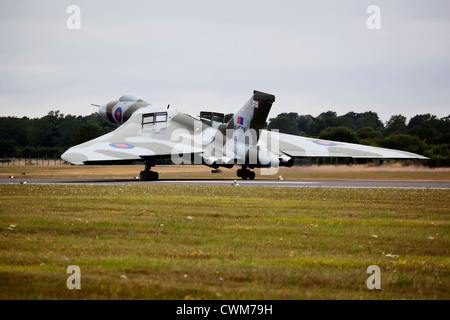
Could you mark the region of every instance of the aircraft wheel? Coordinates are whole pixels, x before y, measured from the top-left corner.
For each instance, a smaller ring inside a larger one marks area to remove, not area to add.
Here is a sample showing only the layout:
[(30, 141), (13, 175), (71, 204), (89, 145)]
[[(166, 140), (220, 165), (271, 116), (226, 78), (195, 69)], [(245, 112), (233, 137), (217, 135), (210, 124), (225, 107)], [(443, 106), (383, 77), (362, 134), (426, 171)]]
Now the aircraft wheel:
[(159, 175), (158, 172), (150, 171), (142, 171), (141, 170), (140, 175), (141, 180), (148, 181), (154, 181), (159, 179)]
[(150, 174), (151, 172), (150, 176), (150, 180), (156, 181), (157, 179), (158, 181), (159, 176), (158, 172), (155, 172), (151, 171)]
[(251, 180), (255, 179), (255, 172), (251, 171), (248, 169), (238, 169), (237, 172), (237, 176), (243, 179), (244, 180), (250, 179)]

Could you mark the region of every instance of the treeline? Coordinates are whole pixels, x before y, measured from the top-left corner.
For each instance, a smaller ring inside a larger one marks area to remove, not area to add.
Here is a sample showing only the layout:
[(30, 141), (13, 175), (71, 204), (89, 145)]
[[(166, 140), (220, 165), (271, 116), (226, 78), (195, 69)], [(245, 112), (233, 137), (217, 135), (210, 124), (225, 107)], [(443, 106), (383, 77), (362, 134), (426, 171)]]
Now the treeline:
[[(427, 114), (413, 116), (409, 121), (403, 115), (393, 115), (384, 125), (375, 112), (368, 112), (360, 113), (350, 112), (344, 115), (338, 116), (336, 112), (329, 111), (322, 113), (316, 117), (294, 113), (281, 113), (277, 117), (269, 119), (267, 129), (277, 129), (283, 133), (313, 137), (323, 139), (363, 144), (407, 151), (424, 155), (430, 158), (428, 166), (450, 166), (450, 117), (440, 119), (433, 115)], [(0, 117), (0, 157), (42, 158), (55, 159), (71, 146), (87, 141), (114, 130), (116, 127), (106, 122), (96, 113), (86, 116), (63, 115), (58, 111), (51, 111), (45, 116), (37, 119), (10, 117)], [(226, 121), (231, 118), (234, 114), (226, 114)]]
[(0, 117), (0, 157), (45, 158), (52, 159), (59, 158), (61, 154), (71, 146), (84, 142), (114, 130), (114, 126), (106, 122), (96, 113), (86, 116), (63, 115), (58, 111), (50, 111), (47, 115), (41, 118), (32, 119), (25, 117), (21, 118), (13, 117)]
[(349, 112), (344, 115), (338, 116), (336, 112), (329, 111), (322, 113), (316, 117), (309, 115), (300, 115), (296, 113), (281, 113), (276, 117), (269, 120), (268, 129), (278, 129), (281, 133), (285, 133), (338, 141), (363, 144), (407, 151), (427, 156), (429, 166), (450, 166), (450, 117), (439, 119), (435, 115), (427, 114), (417, 115), (408, 120), (402, 115), (393, 115), (384, 125), (375, 112), (367, 112), (361, 113)]

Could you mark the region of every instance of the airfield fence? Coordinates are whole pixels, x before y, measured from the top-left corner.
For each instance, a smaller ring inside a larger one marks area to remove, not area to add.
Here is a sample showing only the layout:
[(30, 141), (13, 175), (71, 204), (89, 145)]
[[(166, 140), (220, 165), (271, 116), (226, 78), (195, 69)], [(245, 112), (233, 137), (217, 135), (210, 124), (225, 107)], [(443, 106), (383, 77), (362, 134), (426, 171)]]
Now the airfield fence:
[(15, 158), (9, 158), (5, 157), (0, 159), (0, 165), (3, 166), (64, 166), (69, 165), (71, 164), (61, 159), (38, 158), (21, 158), (23, 157)]
[[(336, 158), (312, 158), (299, 158), (295, 159), (294, 164), (296, 166), (326, 165), (341, 165), (364, 164), (382, 165), (384, 163), (396, 163), (396, 160), (364, 159)], [(25, 157), (21, 156), (17, 157), (9, 157), (5, 155), (3, 158), (0, 158), (0, 166), (68, 166), (71, 164), (59, 158), (51, 158), (46, 156), (42, 157)], [(400, 162), (405, 166), (410, 165), (424, 165), (417, 160), (408, 160)], [(170, 159), (158, 159), (156, 165), (170, 165), (174, 163)]]

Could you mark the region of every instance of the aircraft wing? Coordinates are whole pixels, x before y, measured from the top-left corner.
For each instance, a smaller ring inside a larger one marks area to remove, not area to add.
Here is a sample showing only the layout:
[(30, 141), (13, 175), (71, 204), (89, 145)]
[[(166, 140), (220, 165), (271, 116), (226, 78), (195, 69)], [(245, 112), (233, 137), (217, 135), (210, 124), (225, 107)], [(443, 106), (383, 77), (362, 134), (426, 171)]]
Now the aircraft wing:
[(268, 132), (267, 140), (271, 140), (272, 149), (278, 139), (278, 149), (281, 153), (294, 158), (307, 157), (334, 157), (357, 158), (388, 159), (429, 159), (421, 155), (403, 151), (383, 148), (357, 144), (334, 141), (298, 136), (280, 133)]
[(90, 164), (115, 163), (143, 160), (150, 158), (158, 158), (171, 157), (172, 155), (181, 156), (188, 154), (199, 153), (203, 152), (202, 145), (196, 146), (192, 141), (195, 129), (196, 119), (185, 114), (176, 112), (148, 112), (153, 110), (143, 109), (134, 113), (132, 117), (125, 123), (112, 132), (99, 137), (71, 148), (64, 153), (60, 158), (75, 165)]

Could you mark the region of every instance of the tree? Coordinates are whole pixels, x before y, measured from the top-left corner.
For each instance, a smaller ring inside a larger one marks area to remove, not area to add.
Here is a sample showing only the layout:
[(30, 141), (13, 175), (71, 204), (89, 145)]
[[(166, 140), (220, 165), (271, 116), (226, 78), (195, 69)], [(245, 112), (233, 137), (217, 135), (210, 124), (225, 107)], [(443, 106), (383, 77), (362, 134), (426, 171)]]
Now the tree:
[(55, 126), (58, 126), (64, 118), (64, 115), (58, 110), (56, 111), (49, 111), (47, 115), (43, 118), (47, 118), (48, 121)]
[(413, 117), (412, 117), (408, 123), (407, 128), (409, 129), (413, 129), (414, 127), (424, 125), (428, 125), (436, 128), (441, 120), (437, 119), (437, 117), (428, 113), (429, 114), (417, 115)]
[(379, 118), (377, 113), (375, 112), (369, 111), (367, 112), (361, 113), (360, 112), (359, 117), (355, 123), (355, 124), (358, 129), (366, 127), (370, 127), (376, 130), (380, 130), (384, 128), (382, 121)]
[(357, 134), (360, 139), (382, 139), (383, 137), (383, 135), (378, 131), (371, 127), (364, 127), (356, 131)]
[(406, 129), (406, 117), (405, 117), (401, 115), (392, 115), (390, 119), (386, 124), (384, 133), (386, 137), (387, 136), (397, 133), (403, 133)]
[(444, 124), (444, 120), (438, 119), (435, 115), (427, 114), (417, 115), (411, 118), (407, 126), (408, 130), (407, 131), (408, 134), (416, 136), (420, 139), (426, 143), (431, 144), (440, 144), (442, 137), (446, 132)]
[(340, 127), (331, 127), (326, 129), (321, 132), (319, 137), (320, 139), (331, 140), (346, 142), (353, 143), (357, 143), (359, 142), (358, 137), (355, 132), (348, 128), (343, 126), (338, 126)]
[(17, 148), (18, 146), (16, 141), (14, 140), (0, 140), (0, 156), (2, 157), (6, 154), (11, 155), (15, 154), (17, 152)]
[(288, 118), (294, 121), (296, 121), (297, 120), (299, 116), (298, 113), (292, 112), (288, 113), (282, 113), (277, 116), (283, 116)]
[(98, 137), (102, 134), (102, 130), (100, 126), (98, 125), (91, 124), (87, 124), (82, 126), (76, 131), (72, 140), (72, 143), (75, 145), (85, 142)]
[(77, 131), (83, 124), (81, 117), (77, 117), (70, 115), (68, 115), (63, 119), (58, 127), (59, 143), (60, 146), (67, 147), (72, 145), (72, 141), (74, 136)]
[(52, 124), (47, 117), (45, 117), (38, 119), (32, 119), (30, 124), (28, 127), (28, 141), (31, 146), (40, 146), (51, 147), (53, 141), (54, 135), (54, 131), (55, 127)]
[(360, 143), (368, 145), (376, 146), (380, 145), (383, 139), (383, 136), (380, 131), (375, 130), (373, 127), (364, 127), (356, 131), (356, 133), (359, 139)]
[(307, 135), (309, 134), (310, 128), (311, 123), (313, 123), (314, 119), (311, 115), (302, 115), (297, 118), (297, 127), (301, 134), (302, 133), (303, 133)]
[(0, 139), (5, 140), (13, 140), (17, 142), (18, 146), (24, 147), (29, 143), (27, 133), (30, 122), (30, 119), (25, 117), (21, 118), (11, 117), (0, 117)]
[(432, 127), (428, 124), (421, 124), (423, 125), (416, 126), (412, 129), (407, 132), (409, 134), (417, 137), (424, 142), (430, 144), (434, 144), (439, 143), (440, 139), (441, 139), (442, 135), (438, 130)]
[[(384, 128), (376, 113), (370, 111), (362, 113), (349, 112), (339, 117), (335, 111), (322, 112), (316, 119), (310, 115), (299, 115), (295, 112), (281, 113), (275, 118), (270, 119), (269, 129), (278, 129), (282, 133), (307, 135), (332, 140), (366, 144), (408, 151), (429, 156), (429, 166), (450, 166), (450, 117), (440, 118), (430, 114), (417, 115), (411, 118), (406, 126), (406, 117), (399, 115), (392, 116)], [(0, 154), (20, 154), (26, 157), (58, 157), (69, 147), (95, 138), (117, 128), (118, 127), (102, 119), (97, 112), (86, 116), (63, 115), (57, 110), (50, 112), (42, 118), (30, 119), (26, 117), (21, 118), (11, 117), (0, 117)], [(227, 123), (234, 115), (230, 113), (224, 116)]]
[(428, 161), (429, 166), (450, 166), (450, 144), (441, 144), (437, 145), (433, 145), (430, 149), (426, 150), (424, 155), (430, 158)]
[(284, 133), (297, 135), (298, 134), (298, 130), (297, 125), (295, 121), (285, 116), (279, 115), (275, 118), (271, 120), (268, 126), (269, 131), (270, 130), (274, 129), (278, 129), (280, 133)]
[(356, 127), (354, 124), (353, 119), (349, 117), (343, 116), (338, 117), (336, 112), (330, 111), (322, 113), (311, 123), (309, 133), (311, 135), (318, 135), (327, 128), (343, 126), (351, 129), (355, 129)]
[(423, 154), (426, 148), (426, 144), (417, 137), (399, 133), (400, 134), (395, 134), (388, 137), (383, 140), (382, 146), (386, 148), (406, 151), (419, 154)]

